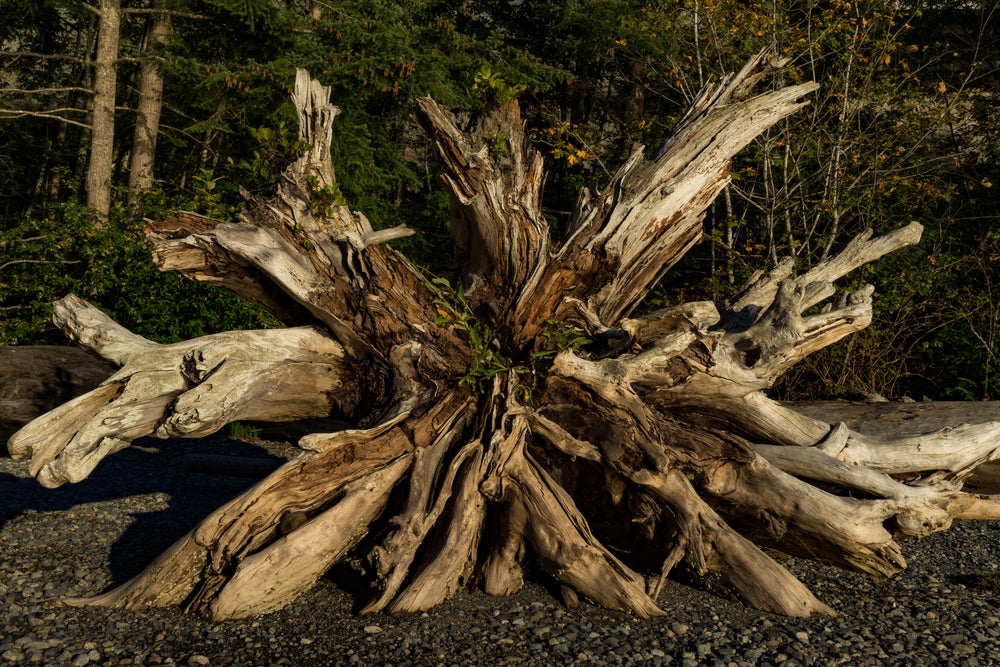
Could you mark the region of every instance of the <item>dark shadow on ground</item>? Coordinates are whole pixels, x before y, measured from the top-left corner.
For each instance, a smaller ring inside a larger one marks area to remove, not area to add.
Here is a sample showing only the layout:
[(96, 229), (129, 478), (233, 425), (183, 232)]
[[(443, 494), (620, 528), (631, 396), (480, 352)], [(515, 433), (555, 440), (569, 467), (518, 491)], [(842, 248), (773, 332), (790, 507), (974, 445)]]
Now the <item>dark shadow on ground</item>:
[(262, 446), (216, 436), (195, 440), (162, 440), (147, 438), (136, 440), (132, 446), (103, 460), (88, 478), (76, 484), (67, 484), (55, 489), (46, 489), (29, 477), (0, 483), (0, 527), (25, 512), (62, 512), (81, 504), (117, 500), (136, 495), (163, 492), (169, 497), (167, 508), (161, 511), (133, 514), (133, 521), (111, 548), (109, 558), (114, 587), (140, 572), (164, 550), (198, 524), (203, 518), (257, 481), (243, 477), (185, 472), (181, 466), (187, 453), (207, 453), (275, 460), (276, 465), (282, 461)]

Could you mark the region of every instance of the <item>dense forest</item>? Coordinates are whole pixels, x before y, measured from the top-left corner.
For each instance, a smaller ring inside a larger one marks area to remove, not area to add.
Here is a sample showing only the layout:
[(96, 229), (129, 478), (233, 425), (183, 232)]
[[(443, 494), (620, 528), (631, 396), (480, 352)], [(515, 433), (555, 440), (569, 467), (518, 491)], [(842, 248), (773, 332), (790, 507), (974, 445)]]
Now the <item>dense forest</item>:
[(731, 183), (708, 211), (702, 242), (648, 299), (646, 309), (697, 299), (723, 300), (754, 271), (792, 256), (799, 270), (821, 261), (866, 227), (882, 235), (915, 219), (927, 227), (922, 244), (854, 272), (848, 282), (876, 285), (878, 304), (873, 325), (800, 363), (775, 389), (780, 397), (832, 397), (859, 390), (932, 399), (1000, 398), (1000, 26), (998, 0), (925, 2), (847, 1), (736, 2), (729, 0), (642, 1), (364, 0), (0, 0), (0, 345), (63, 343), (51, 320), (51, 302), (71, 292), (84, 296), (134, 332), (165, 343), (222, 330), (278, 326), (273, 317), (228, 293), (155, 270), (141, 232), (143, 222), (181, 208), (224, 219), (235, 214), (247, 194), (267, 193), (300, 150), (289, 94), (297, 68), (305, 68), (331, 89), (341, 114), (335, 125), (333, 162), (339, 181), (322, 196), (364, 212), (377, 229), (405, 223), (420, 233), (392, 243), (433, 274), (447, 273), (449, 203), (431, 145), (412, 119), (415, 97), (428, 95), (469, 119), (516, 96), (547, 162), (546, 216), (556, 237), (569, 217), (579, 187), (603, 187), (637, 142), (652, 154), (704, 83), (736, 68), (771, 42), (789, 62), (767, 85), (774, 88), (811, 79), (822, 84), (809, 106), (762, 135), (738, 156)]

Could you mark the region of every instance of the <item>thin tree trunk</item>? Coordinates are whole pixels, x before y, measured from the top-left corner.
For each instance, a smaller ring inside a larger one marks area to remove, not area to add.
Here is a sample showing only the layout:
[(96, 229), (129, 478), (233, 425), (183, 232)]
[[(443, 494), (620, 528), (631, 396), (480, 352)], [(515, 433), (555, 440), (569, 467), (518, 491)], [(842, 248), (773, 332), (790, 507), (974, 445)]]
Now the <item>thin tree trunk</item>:
[(162, 108), (164, 83), (162, 71), (155, 58), (169, 38), (172, 32), (171, 19), (169, 15), (153, 14), (150, 19), (146, 39), (145, 54), (147, 59), (143, 62), (141, 74), (137, 112), (132, 150), (132, 156), (129, 180), (129, 207), (134, 209), (139, 194), (147, 191), (152, 187), (159, 122)]
[(95, 73), (90, 157), (86, 180), (87, 203), (96, 215), (95, 224), (100, 225), (109, 213), (111, 200), (111, 181), (113, 172), (117, 75), (117, 64), (122, 16), (120, 0), (100, 0), (98, 38), (94, 69)]
[[(86, 174), (89, 164), (89, 158), (94, 117), (94, 94), (90, 93), (86, 97), (84, 105), (87, 111), (85, 121), (86, 129), (81, 128), (76, 134), (77, 142), (75, 159), (73, 165), (73, 180), (77, 183), (84, 183), (83, 197), (86, 197)], [(86, 88), (94, 91), (94, 84), (95, 74), (92, 62), (97, 46), (98, 26), (99, 22), (97, 17), (91, 17), (87, 25), (84, 49), (84, 56), (80, 74)]]

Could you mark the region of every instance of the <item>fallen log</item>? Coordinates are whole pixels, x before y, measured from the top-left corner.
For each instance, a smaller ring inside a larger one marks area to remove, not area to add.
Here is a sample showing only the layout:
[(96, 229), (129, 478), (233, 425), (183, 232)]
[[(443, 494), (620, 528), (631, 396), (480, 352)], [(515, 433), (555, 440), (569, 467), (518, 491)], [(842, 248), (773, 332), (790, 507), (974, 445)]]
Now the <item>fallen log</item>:
[(925, 402), (828, 400), (830, 401), (786, 401), (781, 404), (810, 417), (830, 423), (842, 422), (853, 431), (875, 436), (899, 434), (909, 435), (927, 433), (962, 424), (975, 424), (1000, 420), (1000, 401), (939, 401)]
[[(868, 435), (878, 436), (901, 435), (920, 435), (964, 424), (977, 424), (1000, 420), (1000, 402), (996, 401), (876, 402), (838, 401), (799, 401), (783, 403), (798, 412), (831, 424), (844, 423), (849, 429)], [(1000, 461), (988, 461), (979, 466), (965, 478), (963, 489), (974, 494), (1000, 494)]]
[(76, 347), (48, 346), (0, 346), (0, 441), (5, 443), (10, 436), (30, 421), (69, 400), (94, 389), (116, 369), (113, 364), (89, 351)]

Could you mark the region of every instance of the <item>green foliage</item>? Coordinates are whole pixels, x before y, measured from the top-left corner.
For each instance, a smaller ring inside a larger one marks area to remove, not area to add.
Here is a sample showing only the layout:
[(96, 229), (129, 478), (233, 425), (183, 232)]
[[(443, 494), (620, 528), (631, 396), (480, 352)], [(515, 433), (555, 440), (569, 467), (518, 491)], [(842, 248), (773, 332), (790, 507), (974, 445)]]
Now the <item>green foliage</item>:
[(232, 422), (227, 425), (227, 432), (230, 438), (240, 440), (253, 441), (258, 439), (260, 434), (260, 429), (257, 427), (237, 421), (238, 422)]
[(483, 65), (474, 73), (472, 85), (468, 89), (468, 96), (476, 102), (478, 106), (484, 109), (492, 109), (518, 97), (526, 90), (526, 84), (512, 85), (507, 83), (498, 72), (493, 71), (489, 65)]
[(434, 302), (440, 315), (434, 320), (436, 325), (464, 332), (474, 355), (473, 364), (459, 380), (461, 385), (469, 385), (475, 394), (481, 395), (497, 375), (509, 372), (521, 377), (518, 387), (525, 401), (530, 403), (533, 399), (533, 392), (546, 376), (547, 362), (559, 352), (568, 350), (586, 358), (590, 355), (583, 348), (592, 343), (585, 332), (573, 325), (557, 320), (547, 320), (548, 328), (542, 335), (539, 350), (533, 351), (525, 361), (514, 360), (501, 353), (492, 325), (476, 315), (465, 297), (462, 285), (453, 287), (448, 280), (435, 276), (426, 284), (436, 295)]
[(464, 290), (461, 284), (453, 288), (447, 279), (437, 277), (431, 279), (428, 285), (436, 295), (435, 302), (439, 315), (435, 320), (436, 325), (464, 332), (468, 337), (469, 345), (474, 354), (474, 361), (466, 374), (459, 379), (460, 385), (469, 385), (475, 394), (481, 394), (496, 375), (510, 371), (519, 374), (530, 374), (531, 370), (528, 366), (514, 362), (499, 351), (492, 326), (475, 315), (464, 295)]
[(298, 139), (297, 130), (291, 127), (283, 120), (279, 120), (273, 127), (246, 128), (248, 133), (257, 145), (253, 150), (251, 157), (235, 160), (231, 157), (226, 158), (233, 179), (243, 188), (254, 194), (269, 195), (274, 192), (284, 170), (297, 159), (300, 152), (308, 149), (309, 145)]
[(308, 179), (308, 183), (310, 187), (310, 209), (314, 215), (322, 216), (326, 216), (331, 207), (339, 207), (346, 206), (347, 202), (337, 183), (320, 188), (316, 177), (311, 175)]
[(191, 192), (190, 209), (201, 214), (218, 219), (227, 220), (232, 217), (235, 194), (229, 181), (222, 177), (213, 177), (212, 171), (201, 167), (191, 177)]
[(532, 353), (532, 359), (538, 359), (553, 356), (562, 351), (569, 351), (588, 358), (589, 354), (583, 351), (584, 347), (593, 344), (592, 340), (588, 338), (586, 333), (574, 325), (558, 320), (552, 319), (546, 321), (549, 328), (542, 335), (543, 341), (541, 350)]
[(174, 342), (224, 330), (279, 326), (275, 319), (252, 304), (229, 293), (187, 280), (174, 273), (160, 273), (150, 260), (150, 248), (142, 236), (139, 223), (128, 221), (122, 208), (116, 208), (104, 229), (96, 230), (91, 226), (89, 211), (82, 205), (73, 202), (53, 207), (50, 215), (42, 219), (27, 219), (0, 231), (0, 344), (11, 345), (39, 344), (64, 344), (66, 340), (51, 322), (51, 303), (69, 293), (74, 293), (92, 302), (125, 327), (157, 342)]

